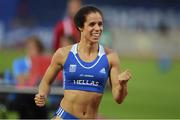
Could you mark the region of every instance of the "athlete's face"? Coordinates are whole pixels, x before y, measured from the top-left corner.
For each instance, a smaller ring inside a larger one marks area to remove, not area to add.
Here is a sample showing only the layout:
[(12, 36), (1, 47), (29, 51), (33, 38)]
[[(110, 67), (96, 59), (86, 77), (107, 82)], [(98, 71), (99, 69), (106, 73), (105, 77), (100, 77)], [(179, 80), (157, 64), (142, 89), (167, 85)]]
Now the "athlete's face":
[(84, 24), (84, 26), (81, 31), (81, 35), (84, 37), (85, 37), (86, 40), (90, 40), (92, 42), (98, 42), (100, 38), (101, 34), (103, 30), (103, 22), (101, 14), (97, 12), (93, 13), (91, 13), (86, 16), (86, 20)]

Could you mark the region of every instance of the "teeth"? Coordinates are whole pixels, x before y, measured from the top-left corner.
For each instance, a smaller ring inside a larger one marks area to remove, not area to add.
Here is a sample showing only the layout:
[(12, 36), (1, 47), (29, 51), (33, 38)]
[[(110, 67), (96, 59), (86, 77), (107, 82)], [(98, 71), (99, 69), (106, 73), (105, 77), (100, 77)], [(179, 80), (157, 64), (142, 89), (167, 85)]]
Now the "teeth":
[(92, 35), (97, 37), (101, 34), (98, 33), (93, 33)]

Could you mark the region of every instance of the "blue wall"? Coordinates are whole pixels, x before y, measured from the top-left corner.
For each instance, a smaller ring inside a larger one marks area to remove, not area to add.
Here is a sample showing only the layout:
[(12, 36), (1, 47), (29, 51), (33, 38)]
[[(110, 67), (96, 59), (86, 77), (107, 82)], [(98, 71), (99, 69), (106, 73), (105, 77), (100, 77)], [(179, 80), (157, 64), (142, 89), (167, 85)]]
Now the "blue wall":
[(19, 0), (0, 0), (0, 20), (4, 22), (5, 24), (9, 24), (10, 21), (15, 17), (17, 13), (16, 14), (17, 10), (17, 7)]
[[(63, 17), (65, 11), (66, 3), (68, 1), (64, 0), (0, 0), (0, 20), (4, 22), (7, 25), (17, 16), (23, 17), (27, 17), (28, 16), (35, 19), (38, 25), (50, 25), (50, 26), (54, 25), (57, 21)], [(83, 0), (84, 4), (93, 4), (99, 6), (107, 6), (120, 7), (135, 8), (139, 7), (147, 9), (155, 8), (162, 9), (168, 9), (170, 8), (176, 10), (180, 10), (180, 0), (110, 0)]]

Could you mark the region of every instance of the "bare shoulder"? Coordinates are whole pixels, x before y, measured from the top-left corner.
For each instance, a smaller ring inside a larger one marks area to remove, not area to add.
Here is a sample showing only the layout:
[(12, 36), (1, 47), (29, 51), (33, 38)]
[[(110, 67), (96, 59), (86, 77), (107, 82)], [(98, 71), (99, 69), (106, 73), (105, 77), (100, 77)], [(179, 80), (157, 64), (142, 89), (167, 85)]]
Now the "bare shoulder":
[(110, 65), (115, 64), (119, 64), (119, 57), (118, 53), (114, 50), (109, 48), (105, 48), (105, 52), (106, 54)]
[(58, 49), (55, 53), (54, 55), (57, 55), (63, 57), (67, 56), (70, 51), (72, 47), (72, 45), (64, 47)]
[(105, 48), (105, 52), (108, 58), (110, 58), (119, 57), (118, 53), (114, 50), (109, 48)]
[(72, 45), (71, 45), (69, 46), (68, 46), (60, 48), (55, 52), (53, 56), (53, 60), (56, 61), (62, 65), (63, 65), (72, 47)]

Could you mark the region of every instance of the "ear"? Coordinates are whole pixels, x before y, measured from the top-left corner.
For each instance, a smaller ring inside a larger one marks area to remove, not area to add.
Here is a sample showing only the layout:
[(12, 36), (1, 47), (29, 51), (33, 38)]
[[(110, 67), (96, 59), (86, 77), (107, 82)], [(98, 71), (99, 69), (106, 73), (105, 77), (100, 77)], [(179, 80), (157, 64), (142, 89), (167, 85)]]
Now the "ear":
[(77, 28), (81, 31), (83, 31), (83, 29), (79, 27)]

